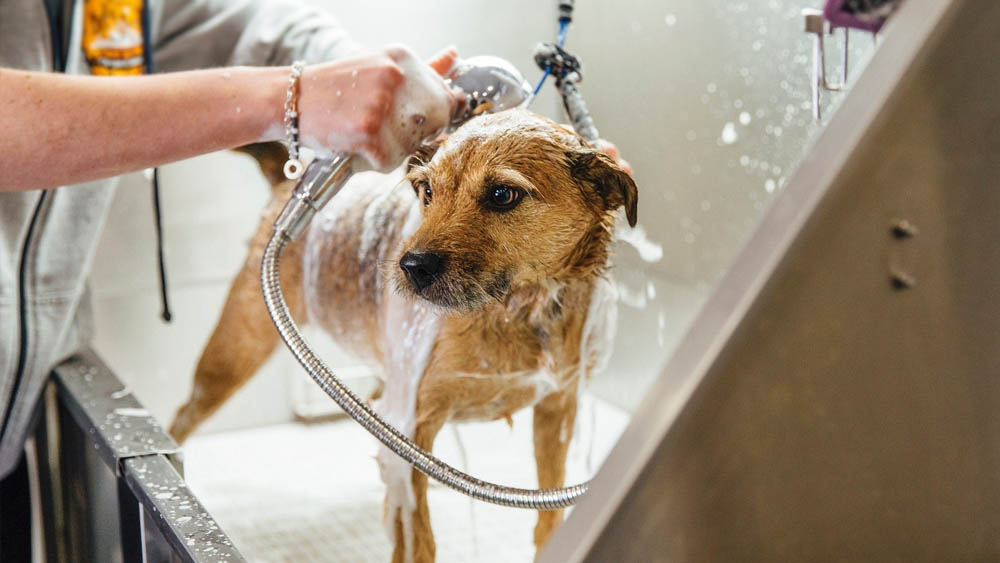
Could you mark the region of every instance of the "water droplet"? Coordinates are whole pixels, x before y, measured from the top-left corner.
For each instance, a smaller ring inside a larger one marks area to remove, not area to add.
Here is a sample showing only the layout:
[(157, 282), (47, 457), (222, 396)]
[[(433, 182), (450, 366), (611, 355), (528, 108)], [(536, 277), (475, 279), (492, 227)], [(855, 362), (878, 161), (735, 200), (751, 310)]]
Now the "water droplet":
[(739, 122), (743, 125), (747, 125), (751, 123), (752, 118), (749, 112), (744, 111), (739, 114)]
[(676, 23), (677, 19), (675, 15), (673, 14), (667, 14), (665, 17), (665, 22), (667, 26), (674, 26)]
[(342, 92), (339, 90), (336, 91), (336, 96), (339, 97), (342, 95)]
[(769, 178), (770, 179), (767, 179), (764, 186), (766, 191), (769, 193), (773, 193), (776, 187), (776, 184), (774, 180)]
[(721, 139), (723, 143), (729, 145), (735, 143), (738, 139), (738, 135), (736, 131), (735, 125), (731, 122), (727, 122), (724, 127), (721, 133)]

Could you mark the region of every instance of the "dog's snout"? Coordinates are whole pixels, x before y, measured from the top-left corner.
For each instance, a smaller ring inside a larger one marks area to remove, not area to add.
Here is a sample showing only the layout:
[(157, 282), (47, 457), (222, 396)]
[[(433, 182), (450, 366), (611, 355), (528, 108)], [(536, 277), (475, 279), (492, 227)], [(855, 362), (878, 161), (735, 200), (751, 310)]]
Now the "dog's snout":
[(429, 286), (440, 277), (444, 270), (444, 259), (438, 254), (427, 252), (406, 252), (400, 260), (400, 266), (409, 280), (416, 288), (419, 291)]

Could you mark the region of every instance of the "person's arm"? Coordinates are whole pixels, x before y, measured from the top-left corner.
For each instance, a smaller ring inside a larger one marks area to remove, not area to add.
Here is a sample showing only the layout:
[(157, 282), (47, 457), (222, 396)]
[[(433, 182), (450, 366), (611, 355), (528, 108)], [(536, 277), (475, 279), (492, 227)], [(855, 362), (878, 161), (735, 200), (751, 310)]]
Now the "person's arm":
[[(81, 77), (0, 69), (0, 190), (18, 190), (53, 187), (108, 177), (209, 152), (255, 142), (283, 139), (283, 108), (289, 73), (288, 67), (264, 68), (242, 67), (134, 77)], [(415, 60), (411, 52), (392, 47), (380, 53), (306, 68), (300, 80), (299, 116), (302, 142), (322, 151), (361, 153), (376, 168), (391, 167), (399, 139), (385, 135), (395, 108), (404, 101), (396, 93), (424, 91), (428, 126), (443, 128), (455, 100), (438, 77), (428, 78), (429, 68)], [(430, 63), (439, 72), (450, 67), (457, 54), (450, 49)], [(404, 139), (402, 143), (417, 145), (421, 139)]]

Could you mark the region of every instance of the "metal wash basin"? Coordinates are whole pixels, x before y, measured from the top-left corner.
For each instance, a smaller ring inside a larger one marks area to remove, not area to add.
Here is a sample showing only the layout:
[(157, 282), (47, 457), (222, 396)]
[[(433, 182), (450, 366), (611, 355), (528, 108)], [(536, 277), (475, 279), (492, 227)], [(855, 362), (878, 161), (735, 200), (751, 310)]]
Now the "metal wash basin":
[(696, 320), (583, 499), (542, 555), (542, 561), (976, 561), (1000, 559), (1000, 62), (1000, 4), (994, 0), (906, 0), (885, 31), (884, 43)]

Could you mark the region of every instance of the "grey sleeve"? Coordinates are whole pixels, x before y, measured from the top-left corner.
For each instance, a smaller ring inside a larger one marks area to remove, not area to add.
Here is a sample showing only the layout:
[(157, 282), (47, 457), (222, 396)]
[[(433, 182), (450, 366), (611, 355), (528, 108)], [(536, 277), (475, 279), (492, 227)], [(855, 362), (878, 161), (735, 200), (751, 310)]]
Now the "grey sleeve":
[(161, 0), (158, 10), (151, 10), (152, 41), (157, 72), (164, 72), (239, 65), (256, 66), (287, 65), (299, 59), (314, 63), (338, 59), (360, 52), (363, 48), (353, 41), (332, 16), (320, 9), (308, 6), (297, 0)]

